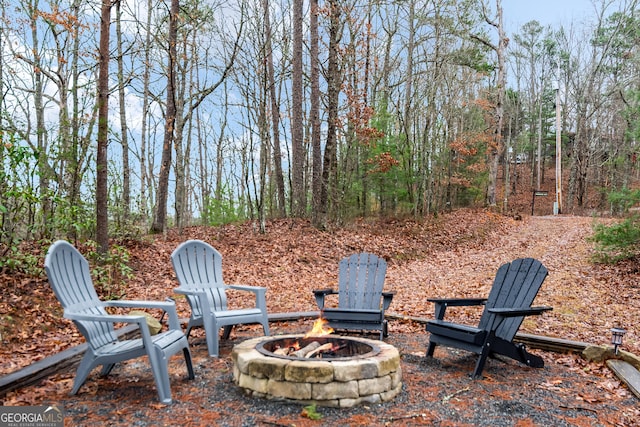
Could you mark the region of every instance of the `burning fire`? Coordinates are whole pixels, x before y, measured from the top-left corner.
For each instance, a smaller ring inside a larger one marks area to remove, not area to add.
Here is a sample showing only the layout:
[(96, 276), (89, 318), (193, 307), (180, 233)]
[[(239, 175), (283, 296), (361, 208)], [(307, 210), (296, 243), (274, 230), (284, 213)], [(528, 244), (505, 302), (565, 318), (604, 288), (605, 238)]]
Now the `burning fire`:
[[(325, 353), (334, 352), (341, 349), (343, 346), (331, 343), (320, 344), (318, 341), (313, 341), (302, 347), (300, 341), (295, 341), (295, 342), (284, 347), (278, 347), (272, 352), (275, 354), (287, 356), (294, 356), (303, 358), (320, 357)], [(304, 339), (309, 338), (325, 336), (331, 334), (334, 330), (330, 327), (325, 327), (328, 322), (320, 316), (314, 323), (313, 327), (304, 337)]]
[(328, 335), (334, 332), (333, 328), (324, 326), (329, 322), (321, 317), (319, 317), (314, 323), (313, 328), (303, 338), (322, 336)]

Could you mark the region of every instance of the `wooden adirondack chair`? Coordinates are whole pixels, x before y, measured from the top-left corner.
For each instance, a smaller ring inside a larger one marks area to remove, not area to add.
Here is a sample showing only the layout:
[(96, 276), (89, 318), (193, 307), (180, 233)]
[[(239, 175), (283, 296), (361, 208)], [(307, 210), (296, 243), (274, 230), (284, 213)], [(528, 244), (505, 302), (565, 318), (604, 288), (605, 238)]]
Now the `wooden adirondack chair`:
[[(71, 394), (75, 394), (84, 383), (92, 370), (97, 366), (102, 365), (102, 375), (108, 375), (116, 363), (147, 355), (152, 369), (160, 401), (167, 404), (172, 402), (168, 369), (168, 358), (182, 350), (190, 379), (194, 377), (188, 341), (181, 329), (174, 302), (136, 301), (101, 301), (94, 288), (90, 273), (88, 262), (72, 245), (65, 241), (57, 241), (49, 249), (45, 259), (45, 270), (56, 297), (64, 308), (64, 317), (72, 320), (86, 339), (87, 349), (77, 371)], [(168, 314), (169, 330), (151, 336), (145, 315), (111, 315), (106, 312), (105, 307), (150, 308), (162, 310)], [(137, 324), (141, 337), (137, 339), (127, 339), (119, 340), (114, 323)]]
[[(392, 302), (394, 292), (383, 292), (383, 288), (386, 274), (387, 264), (385, 260), (369, 253), (352, 254), (339, 262), (338, 285), (338, 290), (330, 289), (313, 290), (314, 295), (322, 316), (331, 328), (335, 329), (380, 331), (380, 340), (388, 335), (388, 329), (387, 322), (384, 318), (384, 314)], [(325, 298), (329, 295), (338, 295), (338, 306), (334, 308), (325, 306)]]
[[(266, 304), (266, 288), (262, 287), (241, 285), (228, 285), (224, 283), (222, 273), (222, 256), (218, 251), (208, 244), (199, 240), (190, 240), (182, 243), (175, 249), (171, 256), (172, 263), (180, 286), (176, 288), (175, 292), (186, 296), (191, 308), (191, 315), (187, 328), (187, 337), (194, 326), (204, 326), (209, 355), (213, 357), (218, 357), (219, 351), (219, 329), (223, 327), (223, 339), (228, 339), (234, 325), (258, 323), (262, 325), (265, 336), (269, 334), (269, 328)], [(250, 308), (228, 310), (226, 291), (230, 289), (249, 292), (255, 294), (255, 306)]]
[[(498, 354), (511, 358), (532, 367), (544, 367), (543, 359), (527, 352), (523, 344), (513, 344), (513, 339), (525, 316), (541, 314), (553, 308), (544, 306), (536, 307), (531, 306), (548, 273), (547, 269), (537, 260), (530, 258), (522, 258), (503, 265), (498, 270), (488, 298), (444, 299), (427, 299), (435, 304), (435, 320), (427, 322), (426, 329), (431, 334), (426, 356), (432, 357), (436, 346), (441, 345), (458, 348), (475, 353), (479, 355), (472, 378), (480, 377), (488, 356)], [(484, 310), (477, 327), (443, 321), (447, 307), (484, 305)]]

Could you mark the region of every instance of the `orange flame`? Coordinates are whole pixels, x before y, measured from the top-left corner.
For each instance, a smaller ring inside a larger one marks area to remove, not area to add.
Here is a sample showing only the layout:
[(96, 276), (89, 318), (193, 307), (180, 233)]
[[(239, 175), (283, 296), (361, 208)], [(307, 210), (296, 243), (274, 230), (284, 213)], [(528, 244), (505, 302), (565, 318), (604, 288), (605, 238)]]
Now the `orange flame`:
[(324, 327), (328, 322), (324, 319), (320, 317), (314, 323), (312, 330), (307, 333), (304, 338), (321, 336), (328, 335), (335, 331), (330, 327)]

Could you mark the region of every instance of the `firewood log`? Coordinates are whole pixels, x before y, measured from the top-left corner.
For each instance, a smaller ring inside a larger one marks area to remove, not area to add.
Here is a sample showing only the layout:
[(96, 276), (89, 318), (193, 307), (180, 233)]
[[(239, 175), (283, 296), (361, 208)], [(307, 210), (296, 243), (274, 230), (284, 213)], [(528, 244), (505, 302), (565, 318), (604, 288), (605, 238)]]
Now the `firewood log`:
[(322, 345), (311, 351), (305, 355), (306, 358), (310, 358), (324, 351), (328, 351), (332, 350), (333, 346), (331, 343), (326, 343)]
[(311, 342), (311, 343), (304, 347), (299, 350), (290, 353), (290, 356), (301, 357), (305, 357), (305, 355), (311, 351), (315, 350), (316, 348), (320, 347), (320, 343), (316, 341)]

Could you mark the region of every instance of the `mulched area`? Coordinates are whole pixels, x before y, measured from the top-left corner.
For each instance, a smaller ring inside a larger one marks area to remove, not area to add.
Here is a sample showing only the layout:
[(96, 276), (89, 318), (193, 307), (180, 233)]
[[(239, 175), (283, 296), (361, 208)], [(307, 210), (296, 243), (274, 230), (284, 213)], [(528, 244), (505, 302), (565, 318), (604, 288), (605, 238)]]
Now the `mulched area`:
[[(80, 426), (108, 425), (113, 426), (298, 426), (572, 426), (640, 426), (639, 401), (603, 366), (584, 362), (578, 355), (564, 355), (532, 350), (544, 358), (546, 366), (541, 369), (528, 368), (510, 360), (489, 359), (482, 379), (473, 381), (470, 376), (475, 363), (475, 356), (466, 352), (438, 347), (434, 359), (425, 359), (424, 354), (428, 335), (419, 324), (402, 327), (402, 333), (394, 333), (392, 321), (387, 342), (397, 347), (401, 354), (403, 391), (392, 401), (381, 404), (369, 404), (345, 409), (321, 407), (316, 410), (323, 417), (315, 421), (303, 415), (303, 406), (299, 404), (254, 398), (245, 395), (233, 382), (231, 352), (233, 345), (262, 333), (260, 328), (252, 326), (235, 328), (230, 340), (221, 342), (221, 358), (208, 358), (203, 330), (195, 330), (190, 339), (196, 377), (193, 381), (187, 380), (183, 358), (176, 356), (170, 360), (174, 404), (168, 405), (159, 404), (151, 371), (145, 359), (132, 360), (116, 367), (108, 377), (100, 378), (96, 369), (76, 396), (68, 396), (75, 372), (59, 373), (38, 385), (10, 393), (5, 400), (4, 405), (57, 405), (65, 411), (65, 425)], [(312, 319), (272, 324), (271, 334), (304, 333), (311, 328)]]

